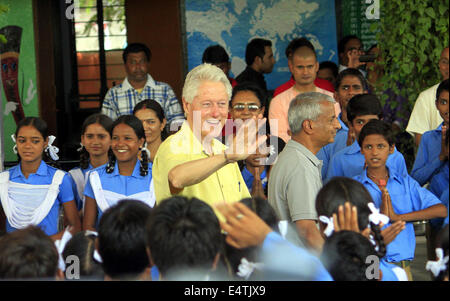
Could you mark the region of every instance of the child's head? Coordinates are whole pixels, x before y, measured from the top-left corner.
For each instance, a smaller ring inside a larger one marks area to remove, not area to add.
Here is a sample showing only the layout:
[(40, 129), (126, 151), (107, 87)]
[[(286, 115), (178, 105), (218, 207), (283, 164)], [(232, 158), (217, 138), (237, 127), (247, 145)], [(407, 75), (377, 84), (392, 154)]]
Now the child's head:
[(133, 115), (137, 117), (142, 123), (144, 128), (146, 139), (146, 143), (150, 144), (158, 140), (164, 140), (166, 136), (164, 130), (166, 125), (166, 121), (164, 111), (161, 106), (157, 101), (151, 99), (147, 99), (138, 103), (133, 110)]
[(349, 127), (355, 131), (356, 137), (358, 137), (361, 130), (364, 125), (368, 122), (373, 119), (381, 119), (383, 115), (382, 107), (380, 102), (375, 95), (367, 94), (360, 94), (355, 96), (350, 99), (347, 105), (347, 119), (349, 123)]
[(395, 138), (390, 125), (384, 121), (378, 120), (370, 120), (362, 129), (358, 138), (358, 144), (360, 145), (361, 151), (365, 158), (366, 165), (370, 168), (375, 168), (385, 166), (388, 156), (395, 151)]
[[(321, 188), (316, 198), (316, 211), (319, 216), (325, 216), (329, 218), (333, 217), (333, 213), (338, 214), (338, 208), (348, 202), (357, 208), (359, 229), (362, 231), (370, 226), (379, 249), (379, 256), (383, 257), (386, 251), (385, 245), (381, 233), (380, 227), (369, 221), (369, 217), (372, 212), (369, 207), (369, 203), (373, 203), (372, 197), (363, 184), (350, 178), (342, 177), (334, 177)], [(324, 232), (326, 225), (320, 221), (319, 225), (322, 233)]]
[(214, 45), (207, 47), (204, 52), (202, 58), (202, 63), (207, 63), (212, 64), (218, 67), (223, 70), (224, 73), (228, 76), (229, 76), (229, 72), (231, 68), (231, 64), (229, 60), (229, 56), (226, 51), (222, 46), (218, 45)]
[(94, 253), (96, 246), (96, 240), (97, 236), (86, 231), (82, 231), (75, 234), (67, 243), (63, 251), (62, 256), (65, 263), (68, 256), (74, 255), (78, 257), (80, 264), (80, 276), (84, 279), (88, 278), (93, 279), (101, 280), (104, 276), (103, 270), (101, 264), (94, 259)]
[(375, 251), (374, 247), (367, 238), (357, 232), (344, 230), (342, 231), (336, 232), (326, 239), (323, 247), (323, 251), (320, 258), (326, 268), (334, 280), (335, 281), (368, 281), (366, 274), (369, 264), (365, 263), (368, 256), (374, 255), (377, 256), (377, 252)]
[(148, 161), (149, 159), (147, 154), (143, 149), (146, 142), (145, 132), (141, 121), (133, 115), (123, 115), (114, 121), (111, 130), (111, 147), (113, 154), (110, 159), (106, 168), (107, 173), (111, 173), (114, 169), (116, 160), (120, 163), (136, 162), (138, 158), (138, 153), (141, 152), (141, 165), (140, 172), (141, 176), (146, 176), (148, 173)]
[(7, 234), (0, 238), (0, 279), (21, 279), (42, 278), (53, 279), (62, 277), (58, 268), (58, 260), (59, 256), (56, 248), (52, 240), (39, 228), (35, 226), (29, 226), (27, 227)]
[(145, 244), (146, 234), (145, 226), (152, 209), (143, 202), (135, 200), (122, 200), (105, 211), (100, 220), (98, 228), (98, 250), (102, 260), (102, 266), (104, 271), (107, 276), (113, 279), (136, 279), (142, 276), (150, 266)]
[(439, 84), (436, 95), (436, 106), (440, 114), (446, 125), (450, 124), (449, 123), (449, 79), (446, 79)]
[(156, 265), (163, 278), (180, 277), (186, 276), (186, 272), (197, 270), (203, 271), (207, 273), (215, 268), (223, 248), (223, 241), (219, 222), (213, 210), (207, 203), (195, 198), (188, 198), (180, 196), (175, 196), (162, 201), (153, 211), (147, 226), (147, 245), (152, 263)]
[(81, 142), (83, 146), (80, 151), (80, 166), (84, 169), (88, 168), (89, 164), (89, 160), (90, 156), (98, 157), (107, 154), (110, 148), (111, 144), (111, 138), (110, 133), (113, 122), (111, 118), (103, 114), (94, 114), (86, 118), (82, 126), (81, 133)]
[(329, 81), (334, 86), (336, 82), (336, 78), (337, 78), (339, 72), (338, 67), (334, 62), (330, 61), (324, 61), (319, 64), (319, 69), (317, 75), (318, 78), (324, 79)]

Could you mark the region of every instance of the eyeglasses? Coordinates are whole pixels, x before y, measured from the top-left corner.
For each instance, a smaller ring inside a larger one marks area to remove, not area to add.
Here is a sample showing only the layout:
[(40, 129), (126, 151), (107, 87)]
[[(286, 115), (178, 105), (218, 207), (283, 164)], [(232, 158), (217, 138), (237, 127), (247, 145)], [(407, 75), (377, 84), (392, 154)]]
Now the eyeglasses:
[(247, 107), (249, 111), (254, 112), (258, 111), (261, 108), (258, 105), (254, 104), (237, 104), (233, 106), (233, 109), (237, 111), (244, 111), (245, 107)]

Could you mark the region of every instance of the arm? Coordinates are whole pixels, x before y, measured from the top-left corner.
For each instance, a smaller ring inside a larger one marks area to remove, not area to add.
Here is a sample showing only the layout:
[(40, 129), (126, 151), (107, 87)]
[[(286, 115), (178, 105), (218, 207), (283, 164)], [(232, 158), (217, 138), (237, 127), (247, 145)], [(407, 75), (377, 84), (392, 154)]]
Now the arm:
[(105, 96), (102, 106), (101, 113), (106, 115), (112, 119), (114, 120), (118, 117), (116, 111), (117, 104), (113, 94), (112, 89), (109, 89), (106, 95)]
[(85, 208), (83, 222), (83, 231), (87, 230), (96, 231), (95, 224), (97, 216), (97, 207), (96, 200), (90, 197), (85, 195)]
[(416, 147), (419, 147), (422, 136), (422, 134), (416, 133), (414, 133), (415, 143)]
[(324, 242), (324, 240), (319, 231), (314, 220), (299, 220), (295, 221), (297, 231), (300, 237), (304, 238), (306, 241), (308, 246), (313, 249), (319, 253), (321, 252)]

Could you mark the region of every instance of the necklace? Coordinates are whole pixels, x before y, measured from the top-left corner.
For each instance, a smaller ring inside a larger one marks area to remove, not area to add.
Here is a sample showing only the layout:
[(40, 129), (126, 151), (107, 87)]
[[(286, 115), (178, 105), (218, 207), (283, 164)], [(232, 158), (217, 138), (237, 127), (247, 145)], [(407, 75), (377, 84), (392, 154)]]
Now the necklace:
[(387, 185), (387, 181), (389, 178), (389, 174), (390, 173), (386, 172), (386, 175), (381, 178), (378, 178), (372, 175), (367, 172), (367, 176), (371, 179), (379, 186), (385, 187)]

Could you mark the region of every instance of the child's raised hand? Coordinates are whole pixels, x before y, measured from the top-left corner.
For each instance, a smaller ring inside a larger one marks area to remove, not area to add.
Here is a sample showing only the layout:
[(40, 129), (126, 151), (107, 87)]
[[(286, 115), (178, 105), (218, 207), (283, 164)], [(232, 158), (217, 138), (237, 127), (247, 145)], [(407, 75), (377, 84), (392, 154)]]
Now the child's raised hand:
[(440, 162), (441, 161), (446, 161), (448, 158), (448, 148), (446, 147), (445, 140), (446, 136), (447, 126), (443, 125), (442, 127), (441, 138), (441, 151), (439, 155)]
[[(388, 227), (381, 231), (381, 234), (386, 245), (393, 241), (400, 232), (404, 229), (405, 229), (405, 224), (407, 224), (403, 221), (399, 220), (392, 224)], [(382, 228), (383, 224), (381, 222), (380, 224), (380, 228)]]
[(344, 230), (353, 231), (361, 234), (366, 237), (369, 237), (370, 231), (369, 227), (362, 231), (359, 229), (357, 207), (355, 206), (351, 206), (350, 202), (346, 202), (343, 206), (339, 206), (338, 210), (338, 214), (334, 213), (333, 215), (334, 231), (337, 232)]

